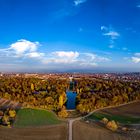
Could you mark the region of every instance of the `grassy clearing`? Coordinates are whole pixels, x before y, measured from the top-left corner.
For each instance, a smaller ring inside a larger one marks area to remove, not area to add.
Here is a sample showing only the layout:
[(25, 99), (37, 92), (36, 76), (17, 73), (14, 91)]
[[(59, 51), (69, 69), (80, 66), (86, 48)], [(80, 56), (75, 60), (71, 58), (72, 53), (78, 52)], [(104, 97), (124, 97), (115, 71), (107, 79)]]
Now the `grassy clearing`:
[(61, 123), (61, 121), (57, 119), (57, 117), (51, 112), (43, 110), (33, 109), (29, 109), (30, 108), (26, 109), (22, 109), (17, 112), (17, 116), (14, 124), (14, 127), (23, 127), (34, 126), (49, 125), (57, 124)]
[(127, 124), (133, 124), (140, 123), (140, 118), (133, 117), (127, 116), (122, 116), (118, 115), (120, 116), (116, 115), (108, 114), (101, 113), (95, 112), (97, 113), (94, 113), (86, 119), (100, 120), (102, 120), (104, 117), (110, 120), (114, 120), (120, 123)]

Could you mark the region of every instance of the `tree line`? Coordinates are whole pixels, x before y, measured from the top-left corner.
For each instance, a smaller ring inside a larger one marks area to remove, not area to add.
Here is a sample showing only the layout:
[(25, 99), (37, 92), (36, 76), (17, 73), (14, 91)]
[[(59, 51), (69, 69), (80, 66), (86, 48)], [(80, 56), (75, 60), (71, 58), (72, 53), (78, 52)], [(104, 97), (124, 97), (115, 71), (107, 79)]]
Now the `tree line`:
[(69, 80), (65, 79), (58, 79), (50, 78), (46, 80), (44, 80), (36, 78), (30, 78), (16, 77), (10, 78), (4, 77), (6, 78), (0, 78), (0, 97), (2, 97), (11, 100), (17, 101), (23, 104), (24, 107), (35, 107), (42, 108), (55, 111), (60, 117), (65, 117), (68, 115), (66, 109), (66, 103), (67, 99), (66, 92), (67, 89), (72, 89), (77, 92), (76, 103), (76, 110), (83, 114), (85, 114), (94, 110), (98, 108), (102, 108), (108, 106), (114, 106), (136, 100), (140, 100), (140, 82), (115, 80), (93, 79), (88, 79), (84, 78), (78, 79), (73, 79), (73, 86), (71, 87)]
[(66, 96), (66, 91), (69, 85), (69, 81), (68, 83), (67, 80), (62, 80), (56, 79), (58, 80), (53, 79), (49, 78), (51, 79), (44, 80), (36, 78), (25, 78), (17, 77), (19, 78), (14, 77), (16, 78), (1, 78), (0, 81), (0, 97), (2, 97), (10, 100), (17, 101), (23, 104), (24, 107), (37, 107), (55, 111), (56, 112), (61, 116), (66, 115), (65, 108), (65, 104), (67, 99)]
[(80, 112), (84, 114), (92, 111), (98, 108), (102, 108), (108, 106), (114, 106), (132, 101), (140, 99), (140, 82), (137, 81), (137, 82), (117, 80), (113, 80), (95, 79), (79, 79), (78, 81), (77, 79), (77, 84), (76, 88), (77, 94), (77, 99), (76, 103), (77, 105), (76, 109)]

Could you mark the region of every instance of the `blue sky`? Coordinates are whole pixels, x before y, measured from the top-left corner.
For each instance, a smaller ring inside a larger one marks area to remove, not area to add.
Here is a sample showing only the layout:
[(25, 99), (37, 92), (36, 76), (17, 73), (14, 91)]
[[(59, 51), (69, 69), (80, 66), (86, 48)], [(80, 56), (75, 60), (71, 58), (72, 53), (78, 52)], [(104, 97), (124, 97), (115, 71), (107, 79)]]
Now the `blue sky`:
[(16, 71), (21, 72), (26, 71), (30, 72), (47, 71), (87, 71), (94, 72), (131, 71), (140, 71), (140, 4), (140, 0), (0, 0), (0, 71)]

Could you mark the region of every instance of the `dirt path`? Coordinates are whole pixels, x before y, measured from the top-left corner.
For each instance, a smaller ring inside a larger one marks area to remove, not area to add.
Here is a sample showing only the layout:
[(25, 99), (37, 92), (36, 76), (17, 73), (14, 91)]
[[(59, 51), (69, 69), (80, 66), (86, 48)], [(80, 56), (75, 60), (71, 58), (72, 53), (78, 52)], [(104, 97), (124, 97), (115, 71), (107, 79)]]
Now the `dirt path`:
[(69, 133), (68, 140), (72, 140), (73, 138), (73, 131), (72, 133), (73, 128), (72, 130), (73, 122), (74, 122), (81, 119), (81, 117), (78, 118), (74, 119), (72, 119), (68, 120), (68, 125), (69, 123), (68, 127), (69, 125), (69, 132), (68, 130)]

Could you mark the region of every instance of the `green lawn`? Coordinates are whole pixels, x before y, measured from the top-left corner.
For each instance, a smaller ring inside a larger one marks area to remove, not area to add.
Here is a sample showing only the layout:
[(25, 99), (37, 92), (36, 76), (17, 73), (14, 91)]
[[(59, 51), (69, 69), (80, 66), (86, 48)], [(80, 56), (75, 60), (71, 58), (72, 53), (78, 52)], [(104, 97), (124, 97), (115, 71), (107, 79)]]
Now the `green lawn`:
[(121, 116), (109, 114), (100, 113), (96, 112), (98, 113), (93, 113), (92, 115), (87, 118), (88, 119), (98, 120), (102, 120), (104, 117), (110, 120), (114, 120), (120, 123), (127, 124), (131, 124), (140, 123), (140, 117), (138, 118), (127, 116)]
[(51, 112), (43, 110), (33, 109), (29, 109), (29, 108), (27, 109), (22, 109), (17, 112), (17, 114), (16, 119), (14, 123), (14, 127), (22, 127), (35, 126), (48, 125), (57, 124), (61, 123), (61, 121), (57, 119), (57, 117)]

